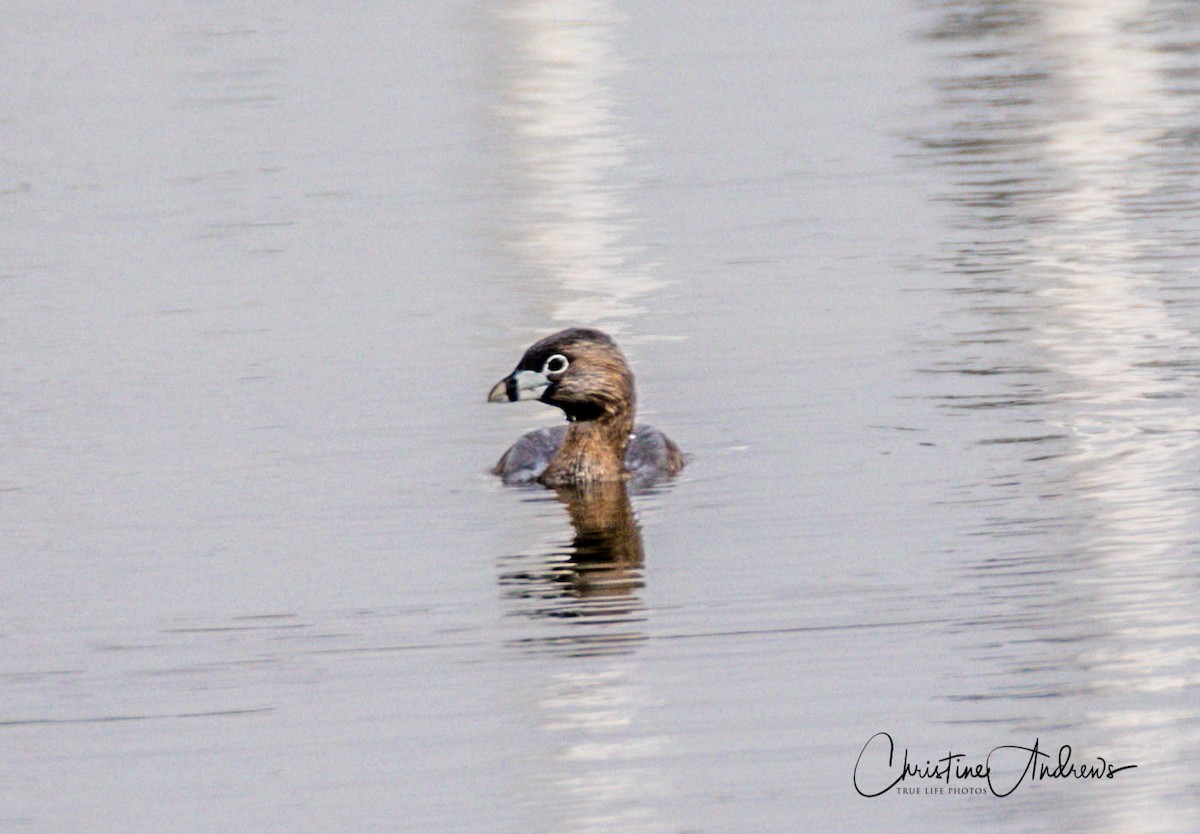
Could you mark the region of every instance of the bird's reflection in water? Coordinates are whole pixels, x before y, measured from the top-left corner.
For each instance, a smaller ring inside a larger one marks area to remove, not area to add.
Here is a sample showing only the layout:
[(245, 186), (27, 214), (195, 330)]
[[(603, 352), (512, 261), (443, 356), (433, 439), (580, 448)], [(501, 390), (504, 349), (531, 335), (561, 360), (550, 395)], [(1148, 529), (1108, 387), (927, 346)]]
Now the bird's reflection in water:
[(574, 655), (618, 654), (631, 652), (647, 638), (639, 625), (644, 621), (644, 605), (637, 592), (643, 585), (644, 546), (625, 482), (616, 482), (532, 493), (537, 501), (553, 496), (567, 509), (574, 535), (569, 541), (554, 544), (539, 552), (504, 557), (501, 561), (500, 582), (506, 598), (518, 604), (511, 613), (560, 625), (553, 633), (519, 638), (513, 643), (537, 651), (546, 650)]
[(567, 507), (575, 534), (570, 548), (575, 570), (573, 589), (581, 597), (628, 597), (642, 584), (641, 571), (644, 561), (642, 540), (624, 483), (618, 482), (590, 486), (584, 489), (557, 489), (557, 498)]

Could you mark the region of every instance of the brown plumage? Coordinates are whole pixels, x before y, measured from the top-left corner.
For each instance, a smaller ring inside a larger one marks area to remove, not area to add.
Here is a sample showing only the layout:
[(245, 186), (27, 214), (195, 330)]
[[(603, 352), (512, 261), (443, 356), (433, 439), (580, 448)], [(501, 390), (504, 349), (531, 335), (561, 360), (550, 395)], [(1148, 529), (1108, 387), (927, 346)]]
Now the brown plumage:
[(509, 483), (539, 482), (550, 487), (573, 486), (632, 478), (638, 486), (678, 473), (685, 461), (677, 446), (653, 427), (634, 424), (636, 401), (633, 373), (613, 339), (596, 329), (570, 328), (536, 342), (526, 352), (512, 373), (494, 386), (488, 396), (489, 403), (533, 399), (561, 408), (567, 416), (567, 426), (536, 430), (523, 436), (502, 456), (493, 471)]

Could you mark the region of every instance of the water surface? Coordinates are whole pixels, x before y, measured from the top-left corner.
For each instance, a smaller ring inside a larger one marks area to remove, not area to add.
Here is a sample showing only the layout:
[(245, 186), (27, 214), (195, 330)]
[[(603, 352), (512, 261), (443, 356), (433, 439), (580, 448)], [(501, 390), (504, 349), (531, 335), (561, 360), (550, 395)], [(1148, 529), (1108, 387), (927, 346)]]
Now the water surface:
[[(6, 452), (0, 476), (0, 829), (46, 831), (775, 831), (782, 830), (1179, 831), (1197, 827), (1195, 763), (1200, 756), (1197, 457), (1197, 17), (1189, 4), (1117, 2), (1075, 11), (1062, 4), (912, 2), (863, 14), (856, 4), (658, 5), (570, 0), (351, 9), (280, 4), (15, 4), (4, 17), (0, 111), (0, 432)], [(549, 491), (502, 488), (486, 470), (521, 431), (560, 419), (542, 405), (486, 406), (485, 394), (535, 338), (572, 323), (605, 327), (635, 363), (641, 417), (667, 431), (692, 457), (680, 479), (653, 491), (581, 505)], [(852, 780), (859, 751), (882, 730), (919, 760), (1030, 743), (1139, 766), (1110, 780), (1030, 782), (1009, 796), (859, 796)]]

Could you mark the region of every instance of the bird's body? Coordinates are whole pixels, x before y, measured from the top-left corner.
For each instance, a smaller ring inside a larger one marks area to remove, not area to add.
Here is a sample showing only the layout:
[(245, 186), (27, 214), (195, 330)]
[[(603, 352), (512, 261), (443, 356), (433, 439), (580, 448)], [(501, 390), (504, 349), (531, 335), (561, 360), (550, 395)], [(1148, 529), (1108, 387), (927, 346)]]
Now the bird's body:
[[(503, 455), (492, 471), (509, 484), (528, 484), (538, 482), (561, 446), (571, 424), (566, 424), (532, 430), (519, 438)], [(636, 424), (625, 451), (623, 467), (632, 486), (647, 485), (677, 471), (682, 467), (682, 461), (675, 467), (669, 462), (673, 455), (680, 454), (675, 444), (660, 431), (645, 424)]]

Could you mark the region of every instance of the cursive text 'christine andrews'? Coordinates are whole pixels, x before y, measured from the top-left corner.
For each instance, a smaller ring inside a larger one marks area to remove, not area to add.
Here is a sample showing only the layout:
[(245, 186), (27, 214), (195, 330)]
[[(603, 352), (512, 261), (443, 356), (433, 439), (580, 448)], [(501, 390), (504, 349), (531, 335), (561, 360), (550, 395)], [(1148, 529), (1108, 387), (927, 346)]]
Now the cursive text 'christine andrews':
[[(925, 780), (952, 785), (956, 782), (986, 782), (988, 791), (998, 797), (1010, 796), (1023, 782), (1062, 779), (1085, 780), (1112, 780), (1116, 774), (1138, 766), (1126, 765), (1118, 766), (1101, 757), (1087, 763), (1071, 762), (1072, 750), (1071, 745), (1061, 745), (1055, 758), (1040, 749), (1040, 740), (1035, 740), (1032, 746), (1004, 745), (993, 748), (982, 762), (967, 763), (965, 754), (948, 751), (946, 755), (936, 760), (925, 760), (923, 764), (910, 764), (908, 748), (904, 749), (902, 761), (896, 762), (895, 742), (889, 733), (881, 731), (872, 736), (860, 751), (854, 770), (854, 787), (862, 797), (876, 797), (893, 790), (915, 793), (915, 788), (907, 789), (899, 787), (907, 780)], [(969, 792), (984, 793), (981, 786)]]

